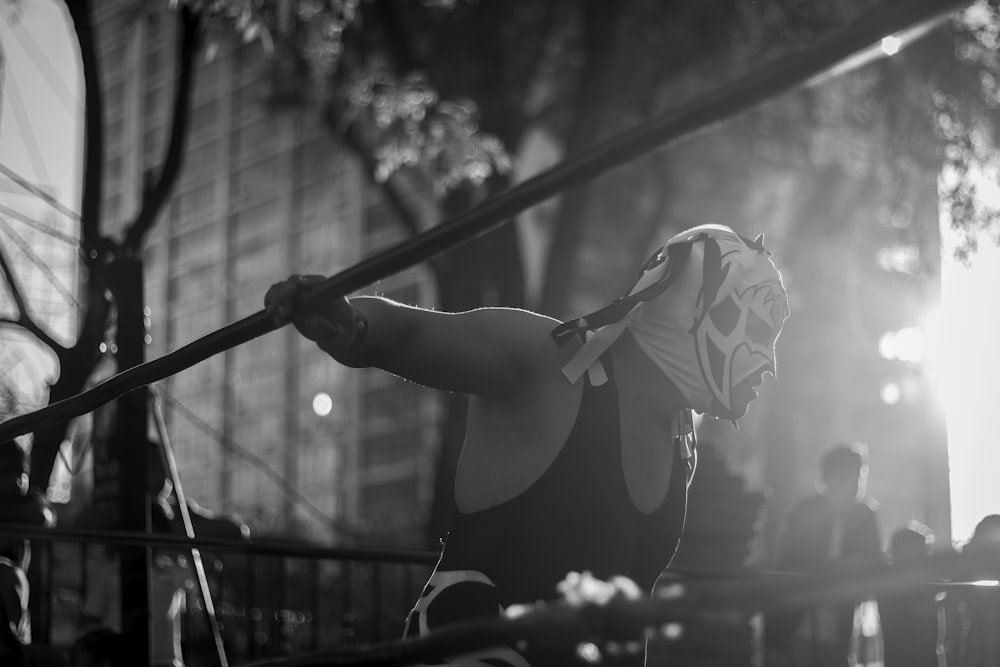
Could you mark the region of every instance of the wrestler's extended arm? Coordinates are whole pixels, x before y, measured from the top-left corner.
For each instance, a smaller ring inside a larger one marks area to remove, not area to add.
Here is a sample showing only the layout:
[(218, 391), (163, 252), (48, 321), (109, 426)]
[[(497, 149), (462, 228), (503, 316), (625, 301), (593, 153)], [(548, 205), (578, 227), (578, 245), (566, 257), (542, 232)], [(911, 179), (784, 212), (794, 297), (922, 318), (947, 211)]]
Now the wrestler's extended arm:
[(293, 321), (298, 330), (339, 362), (352, 367), (376, 367), (424, 385), (444, 390), (500, 398), (511, 397), (547, 365), (555, 347), (548, 333), (555, 324), (555, 320), (522, 310), (499, 308), (485, 308), (459, 313), (446, 313), (408, 306), (378, 297), (356, 297), (331, 301), (312, 314), (298, 317), (293, 313), (296, 296), (323, 278), (314, 275), (275, 284), (265, 298), (265, 307), (279, 323)]

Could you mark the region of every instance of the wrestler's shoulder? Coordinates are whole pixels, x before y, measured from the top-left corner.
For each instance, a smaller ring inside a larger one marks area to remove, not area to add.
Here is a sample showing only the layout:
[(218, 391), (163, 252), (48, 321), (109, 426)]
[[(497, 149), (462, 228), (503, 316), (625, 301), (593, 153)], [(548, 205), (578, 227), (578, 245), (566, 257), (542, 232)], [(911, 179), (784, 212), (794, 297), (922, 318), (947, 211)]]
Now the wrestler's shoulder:
[(492, 307), (483, 309), (484, 315), (491, 318), (496, 326), (492, 327), (511, 351), (518, 350), (514, 355), (530, 361), (530, 366), (534, 369), (532, 374), (547, 377), (551, 370), (561, 368), (579, 346), (580, 342), (574, 339), (560, 345), (553, 339), (552, 332), (561, 322), (557, 319), (528, 310), (513, 308)]
[(521, 339), (525, 344), (533, 346), (545, 352), (553, 352), (561, 348), (574, 348), (573, 344), (561, 346), (557, 344), (551, 333), (562, 323), (558, 319), (529, 310), (513, 308), (490, 308), (498, 323), (502, 324), (502, 330), (508, 335)]

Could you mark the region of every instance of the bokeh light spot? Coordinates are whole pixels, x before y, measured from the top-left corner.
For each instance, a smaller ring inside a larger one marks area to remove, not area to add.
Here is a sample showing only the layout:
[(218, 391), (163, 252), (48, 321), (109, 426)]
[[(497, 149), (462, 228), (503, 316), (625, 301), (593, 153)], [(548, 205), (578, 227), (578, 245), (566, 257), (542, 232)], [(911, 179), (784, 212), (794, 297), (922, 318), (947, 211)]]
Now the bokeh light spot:
[(314, 397), (312, 403), (312, 408), (316, 415), (321, 416), (321, 417), (329, 415), (332, 410), (333, 403), (331, 396), (327, 393), (323, 392), (319, 392)]

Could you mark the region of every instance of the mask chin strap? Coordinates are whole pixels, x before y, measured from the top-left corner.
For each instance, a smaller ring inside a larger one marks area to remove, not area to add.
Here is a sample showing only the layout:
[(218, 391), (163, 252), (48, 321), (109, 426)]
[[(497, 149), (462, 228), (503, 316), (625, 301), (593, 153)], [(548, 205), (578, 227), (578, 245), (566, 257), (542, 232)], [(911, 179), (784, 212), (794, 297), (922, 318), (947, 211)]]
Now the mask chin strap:
[[(667, 290), (676, 280), (686, 267), (694, 243), (701, 241), (705, 242), (705, 250), (703, 274), (703, 286), (698, 298), (702, 303), (702, 313), (691, 328), (692, 334), (706, 315), (715, 300), (728, 272), (722, 270), (721, 250), (717, 241), (707, 233), (703, 232), (687, 241), (666, 246), (666, 257), (661, 249), (653, 254), (640, 271), (640, 282), (643, 275), (665, 261), (667, 262), (666, 272), (660, 279), (637, 291), (616, 299), (606, 306), (588, 315), (568, 321), (554, 328), (551, 334), (554, 340), (561, 345), (574, 335), (582, 335), (621, 321), (631, 313), (640, 303), (654, 299)], [(751, 247), (758, 247), (762, 237), (758, 237), (758, 241), (752, 242), (742, 239)]]
[[(552, 331), (552, 335), (558, 344), (562, 344), (574, 334), (584, 337), (584, 344), (561, 370), (571, 384), (575, 384), (583, 374), (588, 373), (592, 386), (599, 386), (607, 382), (608, 375), (600, 360), (627, 327), (640, 304), (661, 294), (673, 284), (681, 273), (690, 255), (691, 243), (667, 245), (665, 257), (661, 248), (645, 265), (638, 280), (628, 295), (619, 298), (603, 308), (589, 315), (560, 325)], [(655, 273), (662, 264), (662, 271)]]

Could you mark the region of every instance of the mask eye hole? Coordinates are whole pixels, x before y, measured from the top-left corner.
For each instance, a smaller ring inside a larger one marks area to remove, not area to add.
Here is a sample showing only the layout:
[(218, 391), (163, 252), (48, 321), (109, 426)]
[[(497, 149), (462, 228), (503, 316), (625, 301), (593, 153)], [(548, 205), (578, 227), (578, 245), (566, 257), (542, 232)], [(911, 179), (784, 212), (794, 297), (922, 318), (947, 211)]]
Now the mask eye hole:
[(722, 335), (728, 336), (735, 328), (740, 316), (740, 308), (730, 296), (710, 310), (709, 315), (713, 323)]
[(772, 329), (770, 325), (755, 313), (751, 310), (748, 314), (746, 329), (747, 336), (751, 342), (763, 346), (769, 346), (772, 341)]

